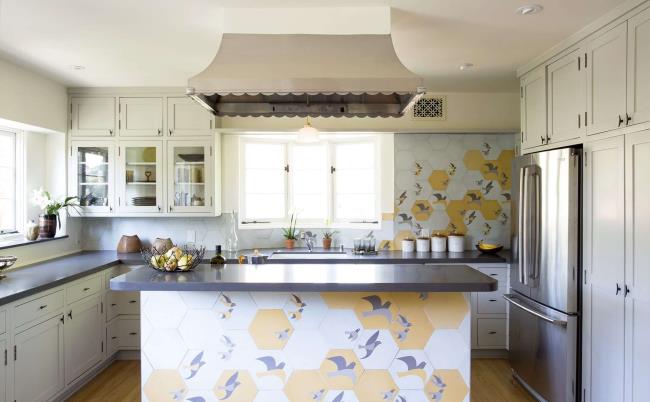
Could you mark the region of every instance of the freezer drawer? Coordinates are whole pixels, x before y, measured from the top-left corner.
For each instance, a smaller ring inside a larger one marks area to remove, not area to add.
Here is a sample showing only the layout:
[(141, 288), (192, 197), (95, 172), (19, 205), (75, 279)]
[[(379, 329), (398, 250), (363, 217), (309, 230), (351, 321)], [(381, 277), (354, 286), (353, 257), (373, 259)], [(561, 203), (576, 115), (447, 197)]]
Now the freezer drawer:
[(558, 402), (575, 402), (577, 347), (577, 339), (578, 317), (561, 313), (533, 301), (523, 296), (515, 294), (508, 294), (503, 296), (509, 303), (509, 360), (515, 375), (547, 401)]

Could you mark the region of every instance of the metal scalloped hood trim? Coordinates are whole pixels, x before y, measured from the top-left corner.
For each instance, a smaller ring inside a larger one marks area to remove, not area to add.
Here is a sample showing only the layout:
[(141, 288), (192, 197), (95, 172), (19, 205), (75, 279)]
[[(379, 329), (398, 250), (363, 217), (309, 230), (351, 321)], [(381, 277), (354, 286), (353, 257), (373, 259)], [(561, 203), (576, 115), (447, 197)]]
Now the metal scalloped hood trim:
[(426, 91), (422, 86), (422, 79), (405, 68), (396, 55), (390, 35), (315, 35), (293, 34), (224, 34), (219, 50), (210, 65), (203, 71), (188, 80), (187, 95), (215, 114), (221, 116), (247, 116), (378, 117), (400, 117)]

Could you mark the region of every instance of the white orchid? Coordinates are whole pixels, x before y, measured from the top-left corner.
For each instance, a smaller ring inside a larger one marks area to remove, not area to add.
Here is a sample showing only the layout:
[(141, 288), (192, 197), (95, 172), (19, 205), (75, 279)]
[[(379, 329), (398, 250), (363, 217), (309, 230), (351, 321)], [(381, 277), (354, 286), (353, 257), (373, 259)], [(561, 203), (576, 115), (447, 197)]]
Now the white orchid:
[[(59, 211), (68, 207), (75, 207), (79, 204), (75, 201), (79, 198), (75, 196), (61, 197), (57, 200), (54, 199), (49, 192), (41, 188), (32, 191), (32, 203), (37, 206), (48, 215), (55, 215), (59, 218)], [(60, 219), (59, 221), (59, 227), (60, 225)]]

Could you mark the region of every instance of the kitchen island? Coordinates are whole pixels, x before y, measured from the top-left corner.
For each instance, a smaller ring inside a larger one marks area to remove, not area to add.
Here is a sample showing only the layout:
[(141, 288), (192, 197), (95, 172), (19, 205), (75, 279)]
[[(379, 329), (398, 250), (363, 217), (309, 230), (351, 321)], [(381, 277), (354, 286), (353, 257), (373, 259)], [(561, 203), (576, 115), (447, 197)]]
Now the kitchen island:
[(188, 273), (164, 273), (145, 267), (112, 279), (109, 287), (117, 291), (141, 291), (142, 401), (188, 400), (197, 402), (214, 400), (271, 402), (292, 401), (469, 401), (470, 367), (470, 311), (467, 292), (488, 292), (496, 289), (497, 281), (467, 266), (459, 265), (292, 264), (236, 265), (229, 264), (219, 268), (203, 265)]

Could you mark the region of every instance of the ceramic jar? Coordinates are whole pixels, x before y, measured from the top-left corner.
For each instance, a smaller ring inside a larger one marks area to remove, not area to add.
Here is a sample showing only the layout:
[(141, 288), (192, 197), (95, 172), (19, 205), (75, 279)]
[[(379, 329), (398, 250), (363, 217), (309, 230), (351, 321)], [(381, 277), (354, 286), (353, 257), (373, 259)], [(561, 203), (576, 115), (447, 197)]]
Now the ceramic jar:
[(44, 238), (51, 238), (55, 237), (57, 229), (57, 215), (53, 214), (41, 214), (39, 217), (39, 237)]
[(445, 236), (433, 236), (431, 239), (431, 251), (439, 253), (448, 251), (447, 250), (447, 237)]
[(448, 238), (448, 244), (449, 252), (463, 252), (465, 248), (464, 247), (464, 243), (465, 237), (462, 235), (449, 235)]
[(26, 223), (25, 232), (25, 238), (30, 241), (33, 241), (37, 239), (39, 235), (39, 225), (34, 222), (34, 220), (30, 220)]
[(422, 253), (428, 253), (430, 250), (430, 245), (431, 245), (429, 236), (425, 238), (417, 238), (416, 243), (416, 248), (417, 252)]
[(139, 252), (141, 248), (141, 241), (137, 235), (123, 235), (120, 239), (116, 248), (117, 252), (122, 253), (130, 253)]
[(402, 240), (401, 245), (402, 252), (407, 253), (411, 253), (415, 251), (415, 241), (411, 239), (406, 239)]

